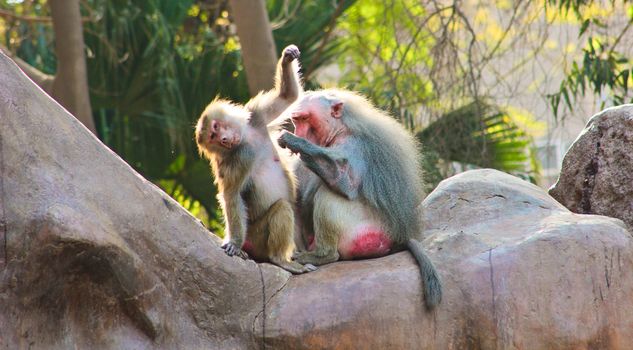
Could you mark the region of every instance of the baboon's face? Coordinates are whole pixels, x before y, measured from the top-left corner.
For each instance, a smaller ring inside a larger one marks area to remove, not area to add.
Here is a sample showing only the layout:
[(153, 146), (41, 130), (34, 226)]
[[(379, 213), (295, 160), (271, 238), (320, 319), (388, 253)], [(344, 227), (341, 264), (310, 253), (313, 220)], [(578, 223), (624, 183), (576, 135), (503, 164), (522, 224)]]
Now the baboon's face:
[(215, 150), (222, 149), (230, 150), (240, 144), (242, 140), (241, 127), (236, 123), (230, 121), (225, 118), (219, 118), (211, 114), (203, 114), (200, 119), (196, 128), (196, 141), (199, 147), (211, 152)]
[(331, 99), (321, 94), (307, 93), (301, 100), (294, 104), (290, 112), (293, 123), (295, 127), (295, 135), (306, 139), (313, 143), (323, 146), (330, 146), (345, 127), (341, 120), (343, 107), (343, 103), (339, 101)]

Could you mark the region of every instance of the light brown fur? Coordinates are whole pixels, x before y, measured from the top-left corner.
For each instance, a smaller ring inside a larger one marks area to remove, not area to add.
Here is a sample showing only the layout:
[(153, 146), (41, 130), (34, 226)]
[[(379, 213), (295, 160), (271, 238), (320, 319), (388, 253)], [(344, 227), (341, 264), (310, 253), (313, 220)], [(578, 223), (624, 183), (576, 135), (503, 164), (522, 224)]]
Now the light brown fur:
[(260, 93), (244, 106), (217, 99), (210, 103), (200, 117), (196, 130), (196, 139), (201, 155), (209, 159), (218, 189), (218, 198), (224, 214), (226, 226), (223, 248), (228, 255), (237, 255), (246, 259), (245, 248), (253, 258), (260, 261), (269, 261), (293, 273), (302, 273), (317, 269), (309, 264), (305, 266), (291, 260), (294, 249), (294, 217), (293, 206), (295, 194), (295, 183), (286, 163), (274, 146), (266, 126), (296, 99), (301, 89), (298, 76), (298, 66), (294, 61), (299, 53), (295, 46), (287, 47), (279, 62), (276, 88), (268, 92)]

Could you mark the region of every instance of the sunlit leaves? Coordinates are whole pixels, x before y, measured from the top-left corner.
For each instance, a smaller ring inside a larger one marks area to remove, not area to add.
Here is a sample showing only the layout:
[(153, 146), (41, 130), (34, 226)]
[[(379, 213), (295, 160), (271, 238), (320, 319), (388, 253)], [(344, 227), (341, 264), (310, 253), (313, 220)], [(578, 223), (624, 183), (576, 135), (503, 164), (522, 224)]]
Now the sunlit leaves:
[[(573, 62), (571, 68), (567, 73), (566, 77), (561, 83), (558, 91), (548, 96), (550, 103), (555, 115), (559, 114), (561, 101), (570, 110), (574, 110), (575, 99), (579, 96), (583, 96), (589, 93), (599, 96), (605, 92), (610, 93), (612, 104), (622, 104), (629, 100), (629, 87), (633, 69), (630, 60), (611, 48), (607, 47), (602, 40), (590, 36), (587, 41), (587, 46), (582, 50), (583, 56), (581, 62)], [(603, 108), (606, 101), (603, 100), (601, 108)]]
[[(52, 43), (53, 38), (52, 31), (52, 22), (48, 21), (34, 22), (22, 21), (17, 18), (3, 17), (0, 21), (0, 32), (2, 35), (2, 43), (4, 47), (14, 52), (27, 63), (47, 74), (53, 74), (56, 70), (56, 61), (53, 53), (54, 49)], [(46, 3), (25, 3), (21, 1), (8, 1), (4, 2), (0, 2), (0, 8), (19, 16), (46, 18), (50, 18), (49, 8)]]
[(485, 103), (477, 103), (473, 102), (446, 114), (432, 123), (417, 135), (427, 150), (432, 150), (438, 157), (447, 161), (457, 162), (478, 167), (486, 167), (499, 169), (529, 178), (533, 178), (535, 169), (531, 165), (530, 147), (533, 140), (515, 122), (509, 114)]
[[(633, 6), (626, 2), (610, 1), (608, 6), (592, 0), (548, 0), (548, 4), (561, 11), (572, 12), (581, 23), (578, 32), (578, 38), (588, 35), (585, 47), (582, 51), (582, 58), (571, 65), (559, 87), (558, 91), (547, 96), (556, 117), (561, 111), (561, 102), (568, 110), (573, 110), (578, 97), (592, 94), (601, 98), (601, 108), (604, 108), (607, 101), (603, 96), (608, 96), (611, 104), (620, 104), (631, 101), (629, 89), (633, 72), (633, 67), (629, 58), (619, 50), (627, 49), (619, 45), (621, 41), (627, 34), (633, 22)], [(625, 9), (628, 21), (624, 27), (617, 28), (615, 32), (606, 24), (605, 19), (613, 13), (618, 14), (620, 9)]]
[[(122, 0), (115, 2), (99, 2), (102, 21), (92, 26), (86, 40), (88, 46), (96, 51), (95, 60), (88, 63), (94, 85), (93, 100), (105, 141), (146, 177), (158, 183), (171, 195), (217, 232), (221, 232), (215, 189), (208, 164), (197, 155), (193, 138), (193, 125), (206, 104), (218, 95), (239, 102), (245, 102), (249, 97), (242, 63), (240, 46), (225, 2), (171, 1), (152, 0), (136, 2)], [(331, 22), (336, 6), (329, 0), (305, 2), (296, 1), (295, 10), (274, 33), (278, 48), (290, 42), (302, 47), (302, 65), (316, 68), (335, 57), (338, 43), (334, 38), (320, 50), (323, 28)], [(292, 1), (268, 1), (272, 18), (283, 18), (276, 11), (284, 12), (283, 5)], [(353, 2), (348, 0), (342, 3), (343, 9)]]
[(432, 92), (431, 82), (421, 74), (433, 64), (430, 50), (434, 43), (425, 21), (426, 10), (420, 2), (411, 0), (403, 1), (388, 1), (380, 2), (360, 0), (346, 12), (340, 28), (346, 39), (346, 54), (338, 59), (340, 65), (344, 70), (343, 83), (362, 91), (372, 97), (379, 105), (388, 106), (394, 111), (399, 111), (405, 107), (414, 108), (413, 101), (418, 104), (431, 96)]
[(317, 86), (313, 80), (315, 71), (319, 68), (343, 56), (343, 45), (349, 39), (333, 34), (338, 31), (341, 17), (356, 0), (314, 0), (310, 1), (290, 0), (268, 0), (267, 5), (270, 18), (275, 20), (273, 34), (278, 51), (290, 44), (297, 44), (301, 50), (301, 61), (303, 77), (308, 79), (304, 82), (307, 88), (316, 88)]
[[(410, 130), (419, 130), (426, 149), (425, 168), (429, 181), (435, 182), (451, 173), (439, 169), (452, 162), (475, 166), (488, 166), (515, 173), (533, 174), (529, 151), (532, 142), (509, 117), (507, 113), (490, 113), (493, 108), (486, 105), (473, 103), (446, 114), (441, 113), (465, 101), (479, 100), (481, 96), (474, 96), (471, 87), (480, 84), (475, 79), (477, 64), (485, 65), (489, 55), (504, 51), (516, 35), (513, 27), (491, 16), (492, 8), (482, 7), (476, 9), (474, 18), (464, 15), (460, 6), (448, 4), (444, 7), (413, 1), (368, 1), (360, 0), (348, 10), (340, 27), (347, 40), (346, 54), (338, 59), (343, 75), (343, 83), (368, 95), (377, 104), (388, 111)], [(519, 11), (514, 3), (506, 2), (503, 6), (509, 14)], [(481, 106), (480, 114), (472, 108), (477, 105)]]

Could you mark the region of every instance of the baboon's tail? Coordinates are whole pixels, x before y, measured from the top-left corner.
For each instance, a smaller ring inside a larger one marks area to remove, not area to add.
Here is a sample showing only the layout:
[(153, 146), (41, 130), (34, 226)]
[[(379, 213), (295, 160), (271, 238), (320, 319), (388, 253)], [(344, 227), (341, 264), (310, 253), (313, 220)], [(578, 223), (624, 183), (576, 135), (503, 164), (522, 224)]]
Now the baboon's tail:
[(427, 310), (431, 310), (441, 302), (442, 296), (442, 287), (440, 279), (433, 264), (425, 252), (421, 242), (410, 238), (406, 245), (408, 249), (418, 262), (423, 282), (423, 291)]

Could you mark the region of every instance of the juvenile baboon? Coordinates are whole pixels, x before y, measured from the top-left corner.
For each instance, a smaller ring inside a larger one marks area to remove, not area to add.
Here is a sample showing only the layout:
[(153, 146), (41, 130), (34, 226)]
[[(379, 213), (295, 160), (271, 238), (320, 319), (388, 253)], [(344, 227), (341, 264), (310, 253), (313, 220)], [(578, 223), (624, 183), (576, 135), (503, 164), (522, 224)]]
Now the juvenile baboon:
[(197, 123), (195, 135), (200, 153), (210, 161), (218, 191), (218, 198), (224, 214), (226, 226), (226, 236), (222, 247), (229, 256), (237, 255), (245, 259), (249, 255), (256, 260), (269, 261), (293, 273), (301, 273), (316, 270), (312, 265), (302, 265), (290, 259), (294, 249), (294, 181), (285, 163), (276, 150), (268, 132), (267, 125), (295, 100), (301, 91), (297, 61), (299, 51), (296, 46), (292, 45), (285, 48), (278, 64), (275, 89), (259, 94), (242, 107), (225, 100), (216, 99), (207, 106)]
[(399, 250), (408, 249), (419, 263), (424, 284), (424, 294), (427, 308), (431, 309), (441, 301), (442, 291), (440, 280), (432, 263), (426, 255), (421, 243), (412, 238), (421, 232), (420, 214), (417, 209), (423, 198), (421, 171), (419, 166), (420, 154), (416, 140), (399, 123), (374, 107), (363, 97), (349, 91), (333, 89), (306, 93), (284, 113), (291, 117), (295, 128), (294, 134), (285, 131), (278, 140), (279, 145), (299, 154), (303, 167), (298, 168), (299, 188), (297, 204), (309, 251), (300, 252), (295, 255), (296, 262), (320, 265), (343, 259), (365, 258), (382, 256)]

